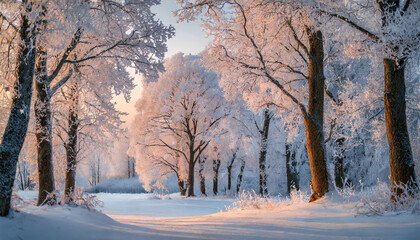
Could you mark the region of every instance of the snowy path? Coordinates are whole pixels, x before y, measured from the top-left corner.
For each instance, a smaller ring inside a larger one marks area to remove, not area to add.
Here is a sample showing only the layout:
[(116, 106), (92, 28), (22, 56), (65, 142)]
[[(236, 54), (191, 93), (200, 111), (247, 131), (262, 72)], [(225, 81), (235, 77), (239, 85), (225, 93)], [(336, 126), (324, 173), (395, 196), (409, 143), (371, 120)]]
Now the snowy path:
[(136, 197), (128, 195), (122, 198), (106, 194), (97, 195), (109, 208), (102, 211), (118, 222), (132, 226), (133, 230), (144, 227), (158, 232), (159, 238), (176, 236), (182, 238), (225, 239), (348, 239), (420, 239), (420, 215), (405, 215), (381, 217), (354, 217), (354, 212), (338, 205), (326, 206), (332, 203), (301, 204), (297, 206), (291, 206), (273, 210), (258, 210), (235, 212), (219, 212), (224, 206), (230, 204), (232, 200), (214, 199), (210, 198), (202, 199), (188, 199), (176, 198), (168, 200), (149, 200), (146, 195)]
[(39, 208), (31, 205), (23, 205), (13, 219), (0, 219), (0, 240), (7, 239), (57, 239), (61, 240), (72, 239), (82, 240), (87, 239), (228, 239), (420, 239), (420, 215), (400, 215), (381, 217), (354, 217), (353, 211), (336, 203), (324, 201), (313, 204), (302, 204), (270, 210), (254, 210), (235, 212), (219, 212), (232, 200), (220, 199), (188, 199), (176, 198), (164, 200), (150, 199), (150, 195), (144, 194), (98, 194), (99, 198), (104, 201), (105, 206), (102, 211), (107, 215), (78, 208), (54, 207), (43, 207)]

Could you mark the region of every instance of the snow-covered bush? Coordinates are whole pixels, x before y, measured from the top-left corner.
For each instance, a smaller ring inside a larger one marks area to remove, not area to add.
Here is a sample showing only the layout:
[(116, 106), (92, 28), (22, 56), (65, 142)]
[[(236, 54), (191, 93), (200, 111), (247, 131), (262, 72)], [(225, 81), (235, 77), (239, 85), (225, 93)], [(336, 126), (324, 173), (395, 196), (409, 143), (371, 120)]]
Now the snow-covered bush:
[(356, 188), (353, 184), (348, 182), (346, 178), (343, 182), (347, 183), (345, 184), (344, 184), (342, 188), (339, 188), (334, 185), (335, 189), (339, 196), (340, 196), (344, 199), (349, 203), (356, 198), (357, 198), (356, 189)]
[(272, 209), (277, 207), (279, 203), (279, 201), (277, 198), (263, 197), (257, 194), (256, 194), (254, 190), (250, 191), (247, 191), (243, 190), (238, 196), (236, 201), (229, 206), (227, 207), (227, 211), (243, 210), (258, 209)]
[(365, 216), (380, 215), (394, 214), (405, 213), (411, 213), (416, 214), (420, 213), (420, 193), (418, 192), (413, 195), (410, 194), (406, 187), (402, 186), (396, 186), (404, 191), (399, 197), (395, 193), (391, 192), (391, 186), (387, 183), (378, 181), (378, 184), (372, 188), (366, 189), (362, 189), (359, 195), (359, 201), (356, 206), (356, 211), (358, 215), (367, 215)]
[(166, 200), (171, 199), (170, 195), (166, 192), (160, 191), (153, 191), (153, 194), (148, 197), (147, 199), (152, 200)]
[(263, 197), (257, 194), (256, 194), (254, 190), (250, 191), (242, 191), (238, 196), (236, 201), (227, 207), (227, 211), (249, 210), (254, 209), (272, 209), (283, 206), (287, 206), (296, 204), (307, 203), (309, 200), (309, 193), (294, 189), (290, 192), (290, 197), (282, 198), (280, 196), (276, 197)]
[(69, 205), (72, 206), (77, 206), (88, 209), (89, 210), (95, 210), (96, 207), (101, 207), (103, 206), (103, 202), (99, 200), (96, 196), (92, 195), (91, 195), (85, 191), (83, 191), (79, 188), (76, 188), (74, 193), (73, 194), (72, 199), (73, 197), (73, 202)]
[(305, 203), (309, 202), (310, 195), (307, 192), (293, 188), (290, 193), (290, 198), (287, 198), (286, 196), (286, 200), (282, 201), (282, 204), (285, 205), (289, 205), (296, 204)]

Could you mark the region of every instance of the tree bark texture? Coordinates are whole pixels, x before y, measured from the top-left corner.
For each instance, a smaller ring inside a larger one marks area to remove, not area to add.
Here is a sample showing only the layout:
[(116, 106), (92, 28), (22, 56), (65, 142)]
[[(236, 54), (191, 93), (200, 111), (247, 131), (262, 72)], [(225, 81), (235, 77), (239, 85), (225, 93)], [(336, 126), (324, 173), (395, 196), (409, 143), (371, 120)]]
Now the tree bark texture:
[(47, 72), (47, 53), (44, 48), (38, 47), (37, 60), (35, 71), (35, 82), (36, 96), (35, 109), (36, 129), (37, 151), (38, 176), (39, 180), (38, 200), (37, 205), (47, 204), (47, 195), (55, 191), (52, 149), (52, 134), (51, 103), (51, 94), (50, 85)]
[(245, 162), (246, 163), (243, 159), (241, 162), (241, 164), (240, 171), (238, 175), (237, 181), (236, 192), (238, 194), (240, 190), (242, 182), (243, 174), (245, 166)]
[(309, 161), (312, 177), (312, 187), (313, 193), (310, 198), (310, 202), (314, 201), (325, 195), (328, 191), (328, 177), (325, 158), (325, 147), (323, 129), (324, 105), (324, 87), (325, 81), (323, 60), (324, 62), (323, 36), (321, 31), (314, 31), (311, 29), (307, 29), (307, 33), (310, 47), (309, 70), (309, 88), (308, 113), (304, 118), (306, 133), (307, 148)]
[(290, 194), (292, 189), (295, 188), (293, 189), (299, 190), (299, 178), (296, 169), (295, 153), (291, 148), (290, 144), (286, 144), (286, 168), (287, 184), (287, 188), (288, 194)]
[(268, 109), (264, 109), (264, 122), (262, 130), (260, 130), (261, 142), (260, 150), (259, 163), (259, 193), (261, 196), (268, 195), (267, 182), (266, 163), (267, 147), (268, 136), (270, 123), (271, 119), (271, 115)]
[(345, 183), (344, 182), (345, 176), (344, 171), (345, 173), (344, 166), (344, 153), (343, 144), (345, 140), (344, 138), (340, 138), (336, 140), (336, 149), (339, 151), (338, 156), (335, 157), (334, 165), (334, 169), (335, 183), (336, 187), (337, 187), (341, 189), (343, 188)]
[(219, 169), (221, 164), (221, 160), (219, 159), (215, 160), (213, 160), (213, 169), (214, 173), (213, 182), (213, 191), (214, 195), (217, 195), (218, 191), (218, 181)]
[(405, 186), (412, 194), (417, 187), (414, 164), (407, 126), (405, 94), (404, 67), (397, 65), (394, 59), (384, 59), (385, 83), (385, 92), (384, 96), (385, 116), (388, 142), (389, 146), (389, 157), (391, 176), (392, 192), (399, 196), (403, 191), (399, 186)]
[(30, 110), (32, 94), (32, 88), (34, 76), (34, 71), (36, 59), (36, 36), (30, 29), (32, 26), (27, 16), (28, 12), (21, 15), (21, 23), (19, 31), (19, 43), (17, 53), (17, 60), (15, 72), (16, 80), (14, 84), (14, 95), (12, 101), (11, 110), (6, 128), (3, 135), (0, 147), (0, 216), (6, 216), (9, 212), (13, 185), (16, 173), (18, 158), (26, 136), (30, 114)]
[(194, 177), (195, 163), (194, 158), (195, 160), (194, 147), (194, 139), (192, 139), (190, 140), (189, 153), (189, 158), (188, 165), (189, 169), (188, 174), (188, 197), (194, 196)]
[(199, 171), (200, 185), (200, 190), (203, 195), (206, 195), (205, 176), (204, 178), (204, 167), (205, 159), (200, 157), (198, 161), (199, 161), (199, 165), (200, 167)]
[(178, 177), (178, 188), (179, 186), (181, 196), (185, 196), (186, 192), (185, 185), (184, 181), (179, 178), (179, 175)]
[(232, 180), (232, 168), (234, 163), (236, 159), (236, 154), (238, 153), (234, 152), (232, 156), (232, 158), (228, 166), (227, 165), (228, 175), (228, 187), (227, 187), (229, 191), (231, 190)]
[[(78, 151), (77, 147), (78, 131), (79, 124), (78, 117), (79, 101), (78, 90), (79, 92), (78, 84), (74, 84), (70, 87), (69, 102), (68, 129), (68, 139), (66, 145), (66, 154), (67, 164), (66, 169), (65, 188), (65, 192), (64, 203), (69, 203), (73, 201), (72, 195), (73, 195), (75, 188), (75, 179), (77, 163), (77, 155)], [(99, 169), (99, 162), (98, 167)]]
[[(405, 187), (412, 195), (418, 188), (416, 181), (412, 151), (410, 143), (407, 125), (405, 93), (405, 58), (398, 55), (400, 46), (390, 43), (386, 43), (386, 55), (383, 60), (384, 70), (384, 83), (385, 87), (384, 98), (385, 118), (389, 148), (389, 157), (391, 176), (392, 191), (391, 198), (395, 200), (395, 196), (399, 196), (404, 190), (399, 187)], [(382, 15), (382, 25), (385, 27), (393, 21), (392, 15), (401, 14), (403, 15), (411, 1), (405, 1), (404, 6), (399, 6), (403, 2), (399, 0), (384, 0), (378, 2)]]

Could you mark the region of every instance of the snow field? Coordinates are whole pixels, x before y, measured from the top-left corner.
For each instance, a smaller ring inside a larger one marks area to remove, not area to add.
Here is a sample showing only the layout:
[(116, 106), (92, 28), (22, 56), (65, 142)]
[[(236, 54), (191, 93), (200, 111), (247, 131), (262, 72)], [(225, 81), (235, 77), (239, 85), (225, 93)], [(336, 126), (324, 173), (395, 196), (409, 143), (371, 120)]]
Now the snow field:
[(233, 210), (223, 213), (227, 206), (235, 200), (218, 197), (214, 198), (184, 198), (173, 194), (166, 198), (150, 194), (117, 194), (101, 193), (96, 196), (105, 204), (100, 212), (83, 209), (58, 206), (54, 207), (35, 207), (30, 201), (36, 196), (36, 192), (22, 192), (18, 194), (27, 203), (21, 203), (16, 207), (20, 212), (15, 212), (13, 218), (0, 218), (0, 240), (19, 239), (58, 239), (62, 240), (73, 239), (81, 240), (86, 239), (420, 239), (420, 216), (413, 214), (400, 214), (380, 216), (355, 216), (355, 203), (344, 203), (337, 197), (330, 195), (318, 202), (310, 204), (305, 202), (289, 202), (291, 205), (280, 205), (272, 209), (248, 210)]

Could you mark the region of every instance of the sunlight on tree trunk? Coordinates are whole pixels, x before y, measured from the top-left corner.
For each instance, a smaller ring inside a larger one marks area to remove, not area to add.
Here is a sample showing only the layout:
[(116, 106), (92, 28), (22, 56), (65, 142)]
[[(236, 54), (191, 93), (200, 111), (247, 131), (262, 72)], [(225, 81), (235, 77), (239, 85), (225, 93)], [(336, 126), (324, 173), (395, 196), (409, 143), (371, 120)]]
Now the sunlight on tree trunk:
[(307, 148), (312, 177), (312, 187), (313, 193), (310, 200), (311, 202), (316, 200), (325, 195), (328, 190), (328, 180), (325, 157), (325, 147), (323, 129), (324, 107), (324, 80), (325, 82), (323, 62), (324, 58), (323, 41), (323, 36), (321, 31), (313, 31), (307, 28), (307, 32), (310, 46), (309, 73), (309, 93), (308, 114), (304, 119), (306, 131)]

